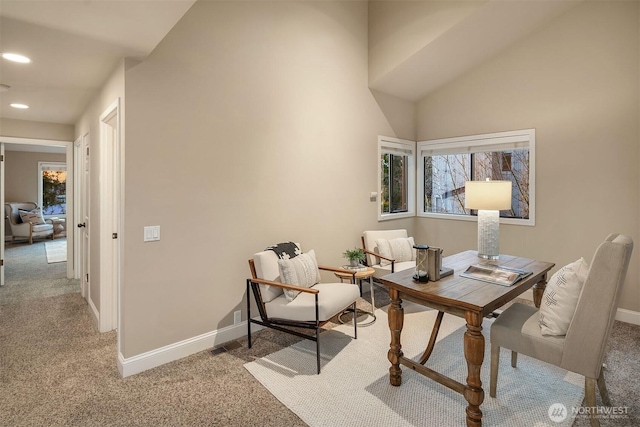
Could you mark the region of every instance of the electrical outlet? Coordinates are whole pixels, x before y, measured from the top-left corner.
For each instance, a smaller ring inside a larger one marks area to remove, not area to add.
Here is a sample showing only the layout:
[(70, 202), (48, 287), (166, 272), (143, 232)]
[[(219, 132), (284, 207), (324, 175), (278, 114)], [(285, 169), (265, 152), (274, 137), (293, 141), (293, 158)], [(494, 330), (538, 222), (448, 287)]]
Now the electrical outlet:
[(234, 314), (234, 325), (237, 324), (241, 323), (241, 317), (242, 319), (241, 312), (242, 311), (235, 311)]

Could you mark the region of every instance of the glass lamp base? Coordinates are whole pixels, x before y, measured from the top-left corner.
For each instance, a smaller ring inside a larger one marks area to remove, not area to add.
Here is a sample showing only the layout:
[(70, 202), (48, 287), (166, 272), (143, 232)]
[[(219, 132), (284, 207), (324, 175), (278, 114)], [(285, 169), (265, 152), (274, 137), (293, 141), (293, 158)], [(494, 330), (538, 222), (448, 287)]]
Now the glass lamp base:
[(499, 259), (499, 211), (495, 210), (478, 210), (478, 256), (485, 259), (495, 260)]

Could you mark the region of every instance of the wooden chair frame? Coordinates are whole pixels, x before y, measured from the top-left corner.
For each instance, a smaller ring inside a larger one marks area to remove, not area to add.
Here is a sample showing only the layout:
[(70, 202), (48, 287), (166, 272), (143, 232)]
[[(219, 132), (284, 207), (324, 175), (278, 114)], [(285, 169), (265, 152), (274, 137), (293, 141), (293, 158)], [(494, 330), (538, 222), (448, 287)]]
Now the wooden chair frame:
[[(265, 280), (257, 278), (255, 266), (253, 258), (248, 260), (252, 276), (252, 278), (247, 280), (247, 308), (248, 348), (252, 347), (251, 323), (253, 323), (287, 333), (316, 342), (316, 352), (317, 374), (320, 374), (321, 369), (320, 358), (320, 329), (331, 320), (319, 321), (319, 315), (318, 298), (319, 290), (312, 288), (308, 288), (277, 282)], [(315, 300), (315, 321), (295, 321), (287, 319), (272, 318), (267, 315), (266, 309), (262, 297), (260, 287), (261, 284), (277, 287), (283, 289), (288, 289), (306, 293), (314, 294)], [(317, 266), (321, 270), (335, 272), (346, 273), (352, 275), (352, 283), (356, 283), (355, 276), (357, 272), (348, 270), (324, 266)], [(251, 317), (251, 294), (252, 292), (260, 315), (260, 320)], [(354, 327), (354, 339), (357, 339), (356, 302), (344, 308), (344, 310), (351, 309), (354, 313), (353, 319)], [(293, 327), (308, 329), (314, 331), (314, 335), (311, 336), (290, 328)]]
[[(375, 257), (383, 259), (390, 262), (391, 264), (391, 273), (395, 273), (395, 259), (390, 258), (383, 256), (378, 253), (371, 251), (366, 248), (364, 236), (361, 236), (362, 246), (364, 252)], [(369, 266), (368, 265), (366, 258), (365, 259), (365, 265)]]

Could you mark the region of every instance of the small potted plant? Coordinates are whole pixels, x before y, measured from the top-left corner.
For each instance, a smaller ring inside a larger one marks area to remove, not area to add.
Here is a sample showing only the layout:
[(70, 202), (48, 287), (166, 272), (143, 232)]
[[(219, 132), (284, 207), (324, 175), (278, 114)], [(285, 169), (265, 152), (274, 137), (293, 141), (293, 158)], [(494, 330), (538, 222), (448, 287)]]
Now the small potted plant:
[(343, 257), (349, 260), (350, 264), (350, 267), (356, 267), (360, 266), (360, 264), (365, 258), (365, 252), (360, 248), (355, 248), (353, 249), (348, 249), (343, 253)]

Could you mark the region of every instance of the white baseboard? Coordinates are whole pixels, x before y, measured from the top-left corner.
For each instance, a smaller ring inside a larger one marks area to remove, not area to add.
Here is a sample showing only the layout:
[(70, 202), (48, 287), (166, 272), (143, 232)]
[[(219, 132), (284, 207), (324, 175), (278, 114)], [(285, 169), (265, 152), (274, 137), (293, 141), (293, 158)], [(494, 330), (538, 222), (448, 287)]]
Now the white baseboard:
[[(121, 353), (119, 353), (117, 363), (120, 374), (124, 378), (141, 372), (185, 357), (198, 352), (213, 348), (213, 347), (245, 336), (247, 332), (247, 322), (245, 321), (238, 324), (213, 331), (169, 345), (135, 356), (125, 359)], [(253, 324), (251, 332), (258, 329)]]
[[(624, 322), (636, 325), (640, 325), (640, 312), (630, 310), (626, 309), (618, 308), (615, 319)], [(533, 291), (530, 289), (525, 292), (518, 297), (532, 301), (533, 301)]]
[(624, 322), (636, 325), (640, 325), (640, 312), (624, 309), (618, 308), (615, 319)]
[(99, 312), (90, 298), (86, 298), (89, 307), (89, 311), (93, 319), (97, 329), (99, 330)]

